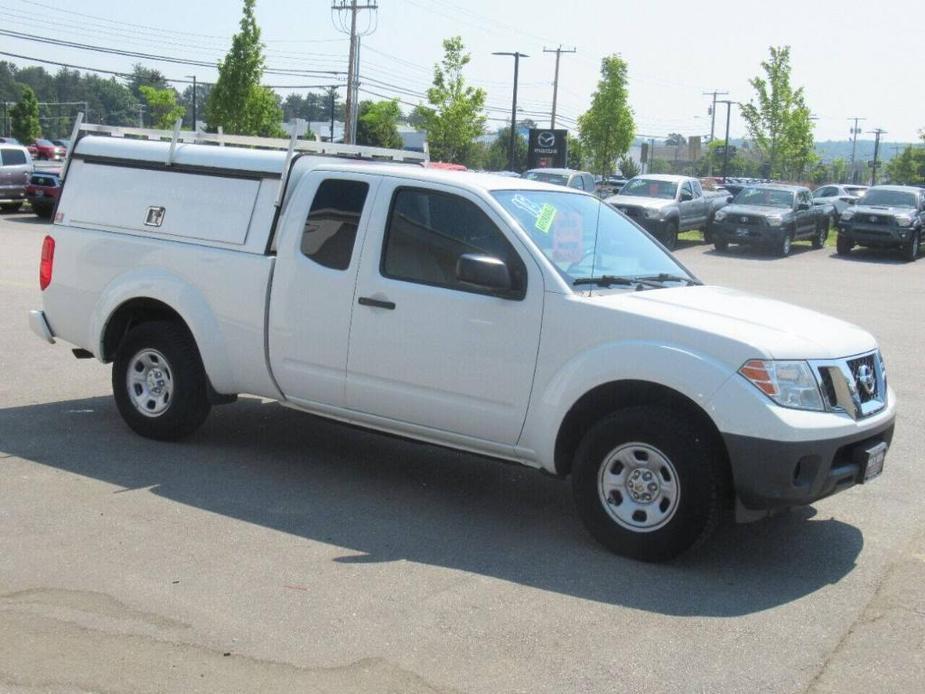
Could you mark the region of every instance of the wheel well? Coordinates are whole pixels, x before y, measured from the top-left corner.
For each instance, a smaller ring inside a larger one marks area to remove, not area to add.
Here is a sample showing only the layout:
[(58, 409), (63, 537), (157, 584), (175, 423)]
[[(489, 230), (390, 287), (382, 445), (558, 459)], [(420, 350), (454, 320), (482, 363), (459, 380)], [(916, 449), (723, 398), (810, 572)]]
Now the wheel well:
[(602, 417), (624, 407), (640, 405), (657, 405), (686, 414), (701, 424), (716, 449), (722, 453), (727, 471), (729, 466), (725, 444), (714, 422), (697, 403), (677, 391), (662, 385), (645, 381), (626, 380), (603, 384), (584, 394), (572, 407), (566, 415), (559, 429), (555, 446), (555, 465), (557, 474), (564, 476), (570, 474), (575, 453), (586, 432)]
[(168, 305), (160, 301), (149, 298), (135, 298), (120, 305), (109, 318), (103, 334), (101, 359), (105, 362), (112, 361), (123, 338), (133, 327), (146, 322), (166, 320), (179, 323), (189, 332), (189, 327), (180, 315)]

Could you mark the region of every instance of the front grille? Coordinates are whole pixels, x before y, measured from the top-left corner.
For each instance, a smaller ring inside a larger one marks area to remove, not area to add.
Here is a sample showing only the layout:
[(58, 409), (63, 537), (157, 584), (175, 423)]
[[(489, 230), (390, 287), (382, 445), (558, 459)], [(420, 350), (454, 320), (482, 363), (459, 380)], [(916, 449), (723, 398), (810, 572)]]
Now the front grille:
[(629, 217), (637, 219), (642, 217), (642, 210), (637, 207), (622, 206), (618, 206), (618, 209)]
[(866, 214), (859, 215), (861, 221), (866, 223), (886, 225), (892, 225), (894, 221), (893, 217), (888, 215)]
[(862, 404), (877, 399), (879, 386), (876, 369), (875, 357), (872, 353), (855, 359), (851, 359), (847, 361), (848, 367), (853, 375), (856, 388)]
[(733, 224), (740, 225), (760, 225), (764, 223), (764, 219), (762, 217), (749, 215), (727, 215), (727, 221)]

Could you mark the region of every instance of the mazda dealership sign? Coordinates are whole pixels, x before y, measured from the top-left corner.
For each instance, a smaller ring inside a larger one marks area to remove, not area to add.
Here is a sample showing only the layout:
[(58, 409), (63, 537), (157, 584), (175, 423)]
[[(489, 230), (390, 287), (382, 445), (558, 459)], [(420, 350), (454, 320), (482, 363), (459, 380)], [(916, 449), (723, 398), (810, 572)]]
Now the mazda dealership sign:
[(530, 129), (528, 143), (528, 168), (567, 168), (567, 130), (535, 129)]

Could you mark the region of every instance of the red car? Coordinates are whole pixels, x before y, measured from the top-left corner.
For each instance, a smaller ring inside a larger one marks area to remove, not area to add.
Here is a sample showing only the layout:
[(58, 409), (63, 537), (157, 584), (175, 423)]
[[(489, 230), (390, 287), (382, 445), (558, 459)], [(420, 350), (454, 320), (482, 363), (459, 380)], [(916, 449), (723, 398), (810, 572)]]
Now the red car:
[(26, 198), (37, 216), (47, 219), (52, 218), (61, 190), (60, 169), (37, 171), (32, 174), (25, 190)]
[(43, 139), (39, 139), (28, 146), (29, 151), (33, 159), (62, 161), (68, 152), (65, 148), (55, 144), (49, 140)]

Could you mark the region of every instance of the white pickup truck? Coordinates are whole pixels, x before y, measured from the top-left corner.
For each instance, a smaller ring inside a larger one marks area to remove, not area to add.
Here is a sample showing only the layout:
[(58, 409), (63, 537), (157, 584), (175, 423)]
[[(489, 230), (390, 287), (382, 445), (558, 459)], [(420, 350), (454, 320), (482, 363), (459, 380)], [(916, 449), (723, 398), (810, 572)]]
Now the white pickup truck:
[(878, 476), (892, 437), (896, 404), (875, 339), (861, 328), (801, 308), (701, 282), (632, 222), (590, 194), (525, 180), (423, 168), (408, 152), (306, 151), (333, 148), (310, 142), (287, 152), (229, 146), (102, 137), (101, 126), (79, 126), (52, 230), (45, 241), (39, 270), (44, 309), (31, 312), (32, 330), (49, 342), (60, 339), (76, 346), (75, 355), (111, 362), (114, 399), (127, 424), (142, 436), (171, 441), (199, 428), (212, 407), (246, 393), (277, 400), (285, 406), (392, 434), (524, 464), (571, 480), (577, 509), (593, 536), (617, 553), (649, 561), (671, 558), (702, 540), (728, 509), (747, 521), (790, 506), (804, 505)]

